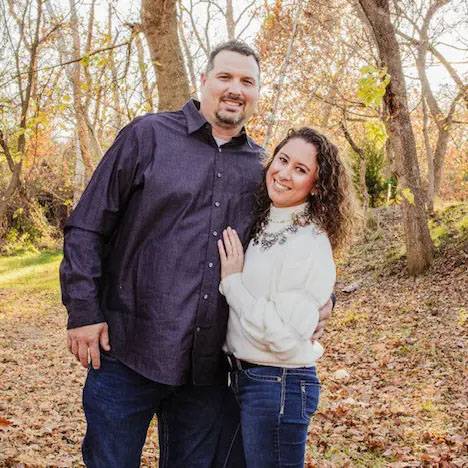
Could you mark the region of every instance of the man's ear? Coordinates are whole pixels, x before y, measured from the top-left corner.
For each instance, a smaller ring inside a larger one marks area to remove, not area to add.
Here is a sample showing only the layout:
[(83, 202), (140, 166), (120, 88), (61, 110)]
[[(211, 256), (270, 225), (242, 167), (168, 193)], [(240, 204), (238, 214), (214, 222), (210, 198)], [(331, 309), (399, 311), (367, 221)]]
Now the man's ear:
[(200, 80), (201, 86), (204, 86), (206, 82), (207, 77), (206, 74), (207, 73), (202, 72), (200, 76)]

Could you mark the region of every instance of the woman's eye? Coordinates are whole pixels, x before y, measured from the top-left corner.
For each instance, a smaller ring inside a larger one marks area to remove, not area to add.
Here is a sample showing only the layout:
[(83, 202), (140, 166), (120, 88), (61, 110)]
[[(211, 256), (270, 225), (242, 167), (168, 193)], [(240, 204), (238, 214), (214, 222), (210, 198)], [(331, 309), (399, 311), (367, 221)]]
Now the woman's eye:
[(296, 168), (299, 173), (305, 174), (305, 170), (303, 168), (299, 167), (297, 168)]

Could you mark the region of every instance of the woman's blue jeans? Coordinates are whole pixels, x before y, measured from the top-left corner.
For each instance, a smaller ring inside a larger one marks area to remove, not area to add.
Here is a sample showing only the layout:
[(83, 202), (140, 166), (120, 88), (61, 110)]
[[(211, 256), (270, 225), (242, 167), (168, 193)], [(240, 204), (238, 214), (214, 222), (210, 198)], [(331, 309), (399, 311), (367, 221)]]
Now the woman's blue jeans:
[(309, 422), (318, 405), (320, 390), (320, 386), (315, 367), (299, 368), (294, 369), (274, 367), (255, 367), (244, 370), (232, 372), (232, 388), (239, 402), (241, 411), (241, 430), (247, 468), (273, 468), (292, 467), (303, 468)]

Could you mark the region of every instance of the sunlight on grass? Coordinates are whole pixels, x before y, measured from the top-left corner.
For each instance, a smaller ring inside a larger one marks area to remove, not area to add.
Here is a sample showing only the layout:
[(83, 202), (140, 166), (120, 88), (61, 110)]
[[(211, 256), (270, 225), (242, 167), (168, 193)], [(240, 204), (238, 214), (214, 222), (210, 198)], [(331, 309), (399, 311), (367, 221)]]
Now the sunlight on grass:
[(55, 251), (45, 251), (38, 253), (32, 253), (0, 258), (0, 288), (13, 289), (24, 291), (58, 292), (59, 288), (58, 275), (58, 269), (62, 256), (61, 252)]

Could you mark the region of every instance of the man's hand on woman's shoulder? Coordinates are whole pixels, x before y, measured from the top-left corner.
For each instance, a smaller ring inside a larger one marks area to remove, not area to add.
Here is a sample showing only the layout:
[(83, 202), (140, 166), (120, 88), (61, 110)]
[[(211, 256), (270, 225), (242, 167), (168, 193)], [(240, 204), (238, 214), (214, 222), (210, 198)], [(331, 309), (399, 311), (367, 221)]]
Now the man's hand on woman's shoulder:
[(317, 326), (311, 338), (311, 341), (315, 341), (319, 339), (324, 333), (325, 328), (327, 323), (331, 316), (331, 313), (333, 309), (333, 302), (331, 297), (324, 306), (319, 309), (319, 321)]

